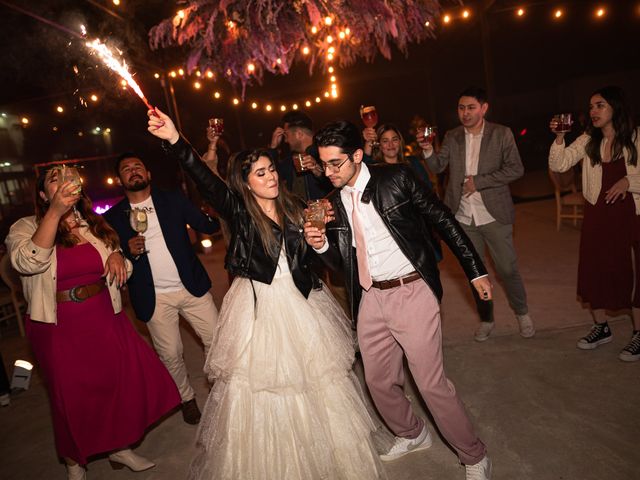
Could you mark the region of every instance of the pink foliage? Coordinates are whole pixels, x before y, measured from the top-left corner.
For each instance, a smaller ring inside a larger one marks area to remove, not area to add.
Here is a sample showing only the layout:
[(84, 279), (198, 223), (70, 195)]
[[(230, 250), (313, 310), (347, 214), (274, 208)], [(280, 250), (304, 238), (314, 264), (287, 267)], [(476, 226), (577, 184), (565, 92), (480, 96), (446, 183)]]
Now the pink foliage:
[[(392, 44), (406, 55), (409, 42), (418, 43), (433, 36), (434, 18), (441, 13), (440, 1), (435, 0), (254, 0), (187, 0), (183, 19), (177, 16), (163, 20), (149, 31), (150, 44), (153, 49), (179, 46), (185, 50), (187, 71), (210, 70), (234, 84), (240, 84), (243, 89), (253, 81), (261, 82), (265, 71), (274, 74), (288, 74), (293, 62), (304, 61), (308, 63), (310, 74), (317, 65), (324, 70), (334, 62), (346, 67), (361, 58), (371, 62), (378, 53), (390, 59)], [(328, 60), (329, 47), (335, 48), (335, 61)], [(302, 50), (305, 46), (310, 48), (309, 55), (303, 55)], [(324, 24), (326, 16), (332, 19), (331, 25)], [(256, 68), (252, 72), (246, 67), (252, 63)], [(335, 40), (330, 43), (326, 40), (329, 34)], [(312, 33), (311, 26), (317, 27), (317, 34)], [(424, 26), (428, 20), (431, 27)]]

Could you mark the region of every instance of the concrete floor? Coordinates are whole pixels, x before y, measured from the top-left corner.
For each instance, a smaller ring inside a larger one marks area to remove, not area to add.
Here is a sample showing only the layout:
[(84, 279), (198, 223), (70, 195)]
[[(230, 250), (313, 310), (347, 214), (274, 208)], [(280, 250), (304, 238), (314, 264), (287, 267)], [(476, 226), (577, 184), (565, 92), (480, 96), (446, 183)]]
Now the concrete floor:
[[(626, 364), (617, 359), (618, 350), (629, 340), (631, 328), (628, 318), (622, 317), (612, 323), (614, 342), (587, 353), (575, 348), (575, 341), (589, 329), (590, 318), (575, 300), (575, 285), (579, 230), (569, 225), (555, 231), (555, 204), (547, 200), (517, 205), (515, 239), (522, 274), (528, 291), (530, 310), (538, 331), (536, 338), (525, 340), (518, 336), (516, 322), (499, 287), (496, 291), (496, 328), (491, 338), (482, 344), (473, 341), (472, 334), (476, 324), (469, 288), (459, 267), (448, 252), (441, 266), (445, 295), (442, 306), (445, 362), (449, 378), (454, 382), (493, 460), (495, 480), (592, 480), (600, 479), (625, 480), (640, 479), (640, 457), (638, 450), (640, 379), (640, 363)], [(37, 367), (30, 390), (13, 396), (11, 407), (0, 409), (0, 479), (65, 479), (65, 470), (56, 457), (47, 398)], [(157, 467), (147, 472), (113, 471), (105, 458), (97, 458), (89, 464), (88, 479), (183, 479), (193, 453), (196, 428), (183, 423), (180, 413), (174, 413), (150, 430), (139, 448), (140, 453), (156, 461)], [(432, 449), (409, 455), (385, 466), (390, 480), (463, 479), (464, 471), (449, 448), (435, 435)], [(185, 330), (185, 356), (201, 406), (205, 403), (208, 388), (201, 370), (203, 360), (202, 350), (189, 332)], [(27, 342), (18, 336), (15, 327), (1, 330), (0, 347), (7, 366), (17, 358), (31, 358)], [(202, 257), (214, 282), (214, 296), (219, 306), (226, 287), (226, 274), (221, 270), (222, 249), (218, 241), (213, 252)], [(409, 385), (406, 390), (413, 399), (417, 411), (424, 416), (424, 409)], [(147, 335), (143, 324), (135, 322), (142, 335)]]

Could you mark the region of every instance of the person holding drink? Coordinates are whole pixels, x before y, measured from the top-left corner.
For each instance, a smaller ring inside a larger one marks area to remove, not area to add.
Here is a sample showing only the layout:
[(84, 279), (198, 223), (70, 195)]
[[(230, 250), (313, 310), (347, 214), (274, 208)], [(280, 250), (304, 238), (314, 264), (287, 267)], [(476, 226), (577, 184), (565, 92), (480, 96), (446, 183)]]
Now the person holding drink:
[[(273, 133), (270, 148), (273, 152), (273, 156), (277, 159), (276, 167), (283, 183), (290, 191), (307, 200), (322, 198), (331, 190), (331, 186), (318, 167), (317, 162), (317, 151), (313, 145), (313, 123), (309, 116), (299, 110), (293, 110), (284, 114), (282, 118), (282, 127), (277, 127)], [(289, 151), (281, 155), (277, 151), (283, 144), (289, 146)]]
[[(420, 180), (424, 182), (432, 190), (432, 184), (427, 171), (421, 160), (414, 156), (405, 155), (405, 144), (404, 139), (399, 129), (394, 124), (382, 124), (376, 131), (372, 127), (368, 127), (363, 130), (363, 137), (365, 141), (363, 150), (366, 156), (371, 156), (374, 163), (385, 163), (392, 164), (403, 163), (409, 166)], [(375, 149), (372, 148), (373, 144), (379, 138), (379, 148)], [(433, 127), (426, 127), (432, 130)]]
[(199, 451), (190, 468), (188, 479), (238, 479), (269, 480), (286, 478), (291, 480), (330, 479), (371, 480), (384, 475), (370, 435), (375, 426), (368, 414), (352, 370), (354, 348), (350, 333), (350, 323), (335, 300), (310, 269), (310, 259), (315, 255), (303, 239), (304, 203), (283, 188), (270, 150), (248, 150), (237, 153), (232, 157), (226, 183), (207, 168), (191, 145), (179, 134), (170, 118), (158, 110), (157, 116), (149, 115), (149, 132), (164, 140), (163, 145), (171, 157), (177, 159), (194, 181), (202, 195), (229, 225), (232, 236), (225, 263), (235, 278), (223, 302), (216, 337), (205, 366), (206, 373), (215, 381), (205, 408), (197, 440)]
[(638, 164), (640, 145), (640, 130), (635, 124), (623, 91), (617, 86), (608, 86), (595, 91), (590, 98), (589, 109), (590, 120), (584, 133), (569, 146), (565, 146), (564, 138), (571, 126), (558, 115), (550, 122), (551, 131), (557, 136), (549, 151), (549, 168), (557, 172), (565, 172), (582, 160), (583, 194), (586, 200), (581, 235), (578, 269), (577, 295), (590, 310), (594, 323), (589, 333), (577, 342), (577, 348), (591, 350), (612, 341), (612, 333), (607, 321), (607, 311), (627, 310), (631, 312), (633, 330), (630, 342), (620, 351), (619, 360), (630, 362), (640, 360), (640, 168)]
[(365, 371), (365, 379), (377, 408), (387, 424), (397, 437), (392, 445), (380, 458), (389, 462), (412, 452), (429, 448), (433, 441), (425, 421), (416, 416), (403, 389), (405, 374), (403, 361), (405, 357), (417, 386), (443, 436), (455, 450), (465, 467), (467, 480), (488, 480), (491, 475), (491, 463), (484, 445), (475, 432), (453, 385), (446, 377), (443, 365), (440, 309), (439, 304), (443, 292), (429, 228), (436, 230), (458, 259), (473, 287), (486, 302), (491, 299), (492, 286), (485, 269), (471, 242), (451, 213), (406, 165), (367, 165), (363, 163), (362, 141), (357, 126), (343, 121), (326, 125), (315, 137), (324, 170), (336, 189), (330, 196), (335, 218), (321, 229), (305, 224), (305, 239), (327, 265), (343, 272), (349, 294)]
[(59, 456), (64, 458), (69, 480), (86, 479), (85, 465), (91, 456), (107, 451), (115, 469), (125, 465), (135, 472), (152, 468), (155, 463), (134, 453), (129, 447), (141, 439), (148, 427), (179, 404), (179, 395), (166, 369), (149, 346), (136, 333), (122, 308), (120, 289), (126, 282), (132, 267), (119, 248), (118, 236), (103, 218), (93, 212), (90, 200), (70, 175), (71, 167), (44, 170), (36, 180), (36, 215), (19, 219), (12, 227), (6, 241), (12, 265), (20, 274), (28, 306), (25, 327), (36, 360), (43, 373), (50, 400), (56, 448)]
[[(446, 133), (439, 152), (435, 152), (431, 140), (424, 135), (419, 135), (417, 139), (429, 169), (437, 175), (449, 167), (450, 177), (443, 202), (455, 213), (456, 218), (473, 243), (477, 252), (482, 256), (488, 248), (498, 276), (502, 282), (511, 308), (515, 314), (521, 336), (526, 339), (535, 336), (535, 329), (529, 310), (524, 283), (520, 274), (513, 239), (513, 224), (515, 220), (515, 211), (508, 184), (523, 176), (524, 168), (510, 128), (484, 120), (489, 107), (485, 90), (477, 87), (469, 87), (459, 95), (457, 108), (460, 126)], [(475, 341), (482, 342), (488, 339), (494, 327), (493, 302), (486, 302), (472, 289), (474, 298), (481, 322), (474, 335)]]
[(201, 415), (183, 356), (183, 347), (179, 322), (180, 315), (189, 323), (203, 344), (205, 357), (211, 344), (217, 316), (217, 310), (210, 292), (211, 282), (204, 267), (196, 255), (190, 241), (187, 225), (199, 232), (210, 234), (216, 231), (218, 226), (216, 221), (201, 211), (179, 191), (164, 191), (151, 187), (151, 174), (141, 159), (133, 153), (128, 152), (119, 156), (115, 163), (115, 170), (126, 197), (105, 213), (104, 217), (118, 234), (125, 254), (133, 263), (133, 273), (128, 282), (130, 298), (138, 319), (146, 323), (157, 353), (173, 377), (181, 396), (183, 420), (189, 424), (198, 424)]

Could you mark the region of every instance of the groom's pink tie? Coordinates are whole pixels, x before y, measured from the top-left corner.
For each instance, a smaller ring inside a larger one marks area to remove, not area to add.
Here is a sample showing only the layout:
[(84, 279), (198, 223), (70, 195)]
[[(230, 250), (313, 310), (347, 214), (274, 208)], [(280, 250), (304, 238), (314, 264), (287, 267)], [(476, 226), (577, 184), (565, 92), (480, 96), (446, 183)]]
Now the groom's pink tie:
[(369, 290), (372, 284), (372, 279), (370, 273), (368, 262), (368, 257), (366, 243), (364, 233), (364, 229), (360, 215), (359, 202), (359, 192), (356, 190), (352, 190), (352, 201), (353, 205), (352, 216), (354, 234), (356, 246), (356, 252), (359, 277), (359, 281), (361, 285), (365, 290)]

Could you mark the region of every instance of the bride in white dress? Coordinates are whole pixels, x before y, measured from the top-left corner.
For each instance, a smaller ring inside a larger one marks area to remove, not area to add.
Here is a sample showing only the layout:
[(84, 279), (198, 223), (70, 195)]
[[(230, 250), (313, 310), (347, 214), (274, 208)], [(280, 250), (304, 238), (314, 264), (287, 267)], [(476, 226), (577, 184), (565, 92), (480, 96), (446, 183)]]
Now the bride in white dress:
[(360, 385), (353, 372), (354, 348), (349, 321), (332, 295), (310, 270), (309, 259), (313, 254), (307, 246), (302, 233), (303, 215), (301, 202), (279, 186), (274, 164), (268, 151), (241, 152), (230, 159), (228, 185), (209, 170), (186, 140), (181, 138), (169, 117), (160, 112), (149, 117), (149, 131), (165, 141), (167, 151), (178, 159), (197, 185), (202, 195), (229, 224), (232, 234), (225, 265), (236, 277), (224, 299), (214, 339), (204, 370), (214, 383), (201, 419), (197, 440), (198, 452), (190, 467), (188, 478), (192, 480), (228, 479), (233, 480), (371, 480), (385, 477), (371, 435), (375, 427), (364, 403)]

